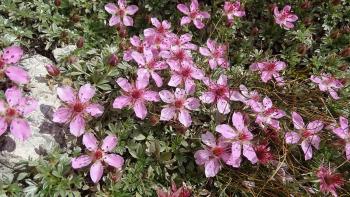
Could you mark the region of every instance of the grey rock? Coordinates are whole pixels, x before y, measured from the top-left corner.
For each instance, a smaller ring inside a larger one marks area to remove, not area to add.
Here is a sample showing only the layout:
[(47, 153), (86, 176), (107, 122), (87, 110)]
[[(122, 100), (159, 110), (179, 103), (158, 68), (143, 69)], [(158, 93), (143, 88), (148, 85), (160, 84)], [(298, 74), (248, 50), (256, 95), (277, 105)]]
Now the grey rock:
[(53, 55), (57, 62), (60, 62), (62, 59), (63, 58), (67, 56), (77, 48), (76, 45), (68, 45), (66, 46), (61, 48), (57, 48), (52, 51)]

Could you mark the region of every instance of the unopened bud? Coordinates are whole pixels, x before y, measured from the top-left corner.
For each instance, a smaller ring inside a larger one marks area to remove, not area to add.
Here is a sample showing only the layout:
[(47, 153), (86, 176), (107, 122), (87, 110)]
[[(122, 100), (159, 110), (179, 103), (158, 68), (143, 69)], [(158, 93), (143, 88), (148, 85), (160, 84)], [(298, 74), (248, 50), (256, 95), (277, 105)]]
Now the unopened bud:
[(79, 38), (76, 43), (77, 48), (82, 48), (84, 45), (84, 38), (83, 37), (79, 37)]
[(50, 64), (46, 64), (48, 65), (45, 65), (46, 69), (49, 74), (49, 75), (53, 76), (57, 76), (61, 73), (60, 72), (59, 68), (54, 65)]
[(54, 2), (55, 6), (59, 7), (60, 6), (62, 1), (60, 0), (55, 0)]
[(344, 49), (340, 52), (341, 53), (339, 54), (343, 57), (349, 57), (350, 55), (350, 47), (348, 47)]
[(112, 67), (116, 66), (119, 62), (119, 58), (114, 54), (112, 54), (108, 57), (107, 61), (108, 65), (112, 66)]
[(338, 30), (336, 30), (332, 32), (330, 36), (332, 39), (337, 39), (341, 36), (341, 32)]

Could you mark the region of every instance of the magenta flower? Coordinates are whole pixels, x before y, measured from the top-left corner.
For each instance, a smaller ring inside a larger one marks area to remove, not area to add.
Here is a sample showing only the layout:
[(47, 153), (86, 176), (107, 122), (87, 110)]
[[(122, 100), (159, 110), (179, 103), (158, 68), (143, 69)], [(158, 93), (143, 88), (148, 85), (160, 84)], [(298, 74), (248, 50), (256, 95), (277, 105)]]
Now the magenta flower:
[(350, 160), (350, 136), (348, 123), (348, 119), (345, 119), (347, 118), (341, 116), (340, 118), (339, 116), (339, 123), (340, 127), (336, 127), (332, 128), (333, 133), (334, 133), (340, 138), (344, 140), (346, 144), (345, 145), (345, 151), (347, 160)]
[(194, 82), (194, 79), (201, 80), (204, 76), (204, 72), (200, 69), (189, 63), (185, 62), (182, 66), (170, 66), (172, 70), (172, 74), (170, 79), (168, 83), (169, 86), (173, 87), (177, 87), (182, 84), (184, 84), (186, 92), (190, 93), (190, 94), (194, 92), (196, 86)]
[(77, 137), (81, 136), (85, 131), (85, 126), (86, 122), (85, 120), (90, 116), (94, 117), (98, 117), (102, 115), (104, 110), (103, 106), (95, 103), (91, 103), (90, 101), (95, 94), (96, 89), (89, 84), (84, 84), (86, 85), (81, 86), (78, 95), (70, 86), (61, 87), (57, 88), (57, 92), (58, 96), (62, 101), (66, 103), (66, 104), (60, 107), (54, 112), (53, 117), (53, 122), (60, 123), (70, 123), (70, 133)]
[(204, 19), (206, 19), (210, 18), (210, 14), (207, 12), (199, 10), (199, 5), (197, 0), (192, 0), (190, 5), (189, 7), (183, 4), (179, 4), (177, 5), (177, 9), (181, 12), (187, 16), (182, 17), (181, 22), (181, 26), (191, 23), (193, 21), (194, 24), (196, 28), (201, 29), (203, 29), (205, 26), (203, 22)]
[(337, 91), (343, 87), (343, 85), (340, 80), (339, 80), (335, 78), (329, 74), (321, 74), (321, 76), (317, 77), (316, 77), (312, 75), (310, 79), (313, 82), (318, 84), (319, 88), (322, 92), (326, 92), (328, 91), (332, 98), (336, 100), (340, 98), (337, 93)]
[(157, 87), (161, 87), (163, 84), (163, 80), (161, 76), (155, 71), (159, 70), (163, 70), (167, 68), (167, 64), (163, 61), (161, 61), (155, 56), (151, 50), (144, 50), (144, 53), (142, 54), (138, 52), (134, 51), (131, 55), (136, 62), (137, 62), (140, 67), (137, 72), (138, 76), (141, 77), (146, 77), (148, 80), (151, 76), (155, 82), (157, 86)]
[(220, 76), (216, 83), (207, 78), (206, 77), (203, 81), (208, 87), (208, 91), (203, 93), (199, 98), (204, 103), (208, 103), (208, 104), (212, 103), (216, 103), (217, 108), (220, 113), (224, 114), (228, 114), (230, 111), (230, 106), (229, 101), (231, 100), (235, 100), (237, 94), (240, 94), (236, 91), (233, 91), (229, 89), (228, 85), (227, 76), (225, 75), (220, 75)]
[(160, 100), (158, 93), (158, 92), (148, 90), (147, 87), (150, 81), (146, 78), (138, 77), (136, 81), (136, 83), (130, 84), (127, 79), (123, 78), (118, 78), (116, 82), (121, 87), (123, 91), (122, 96), (117, 97), (114, 101), (113, 106), (113, 108), (120, 109), (121, 109), (128, 106), (133, 107), (133, 109), (137, 117), (144, 120), (147, 115), (147, 109), (145, 103), (146, 101), (157, 102)]
[(127, 7), (126, 0), (118, 0), (118, 7), (117, 5), (113, 3), (109, 3), (105, 5), (105, 9), (108, 13), (112, 15), (112, 16), (109, 21), (109, 26), (113, 26), (117, 25), (124, 26), (133, 26), (133, 19), (129, 16), (127, 15), (133, 15), (138, 11), (138, 7), (136, 5), (132, 5), (128, 6)]
[(31, 136), (31, 130), (28, 122), (24, 118), (24, 116), (28, 115), (38, 107), (37, 101), (31, 98), (27, 97), (23, 97), (21, 92), (17, 87), (8, 88), (5, 92), (6, 102), (4, 100), (0, 100), (0, 137), (6, 130), (10, 124), (10, 131), (12, 135), (19, 139), (23, 141), (27, 139)]
[(255, 122), (261, 126), (261, 127), (270, 126), (275, 129), (279, 131), (280, 127), (278, 119), (279, 119), (285, 116), (285, 112), (275, 107), (273, 107), (271, 99), (267, 97), (266, 96), (263, 100), (263, 103), (255, 103), (255, 104), (251, 106), (254, 112), (258, 114), (257, 115)]
[(257, 156), (254, 149), (253, 145), (251, 141), (253, 140), (253, 134), (250, 132), (245, 124), (243, 115), (239, 112), (235, 112), (232, 117), (232, 123), (235, 128), (233, 128), (226, 124), (217, 125), (216, 130), (218, 132), (232, 144), (232, 153), (230, 158), (226, 163), (234, 167), (239, 167), (241, 162), (241, 158), (242, 150), (243, 148), (243, 155), (253, 164), (255, 164), (258, 160)]
[(234, 17), (241, 17), (245, 16), (245, 12), (244, 9), (241, 4), (240, 1), (232, 2), (230, 2), (226, 1), (224, 5), (224, 12), (227, 17), (229, 23), (232, 24), (234, 19)]
[(213, 177), (220, 171), (222, 167), (221, 160), (225, 162), (229, 161), (230, 155), (230, 144), (226, 142), (223, 138), (219, 138), (218, 141), (211, 132), (205, 132), (207, 133), (201, 135), (202, 142), (206, 145), (203, 150), (198, 150), (194, 155), (196, 164), (199, 165), (204, 165), (205, 169), (205, 173), (206, 177)]
[(125, 51), (123, 56), (123, 60), (126, 61), (131, 61), (133, 59), (131, 55), (134, 51), (141, 53), (143, 53), (146, 48), (146, 43), (139, 38), (141, 37), (135, 36), (134, 36), (130, 38), (130, 44), (132, 45), (131, 48)]
[(9, 79), (18, 84), (25, 84), (29, 83), (30, 79), (30, 78), (27, 72), (22, 68), (16, 65), (20, 60), (23, 55), (23, 51), (20, 47), (16, 46), (12, 46), (4, 49), (2, 55), (0, 55), (0, 73), (5, 73), (5, 74)]
[(333, 171), (329, 168), (323, 167), (325, 166), (319, 166), (321, 167), (317, 170), (316, 175), (318, 178), (320, 182), (320, 191), (326, 194), (330, 193), (335, 197), (337, 197), (338, 196), (336, 192), (337, 189), (344, 185), (345, 182), (341, 174)]
[(298, 16), (292, 13), (290, 5), (286, 5), (282, 10), (283, 11), (279, 11), (277, 5), (274, 9), (274, 14), (275, 22), (282, 27), (287, 30), (294, 28), (294, 24), (293, 23), (298, 20)]
[(266, 62), (261, 62), (255, 63), (250, 66), (250, 70), (255, 71), (259, 71), (261, 74), (261, 78), (264, 83), (265, 83), (272, 79), (272, 77), (275, 79), (278, 85), (283, 85), (284, 83), (284, 81), (282, 77), (279, 72), (285, 69), (286, 67), (286, 63), (281, 61), (264, 61)]
[(187, 98), (187, 94), (185, 90), (177, 88), (176, 87), (175, 93), (176, 94), (174, 94), (167, 90), (163, 90), (159, 92), (160, 97), (163, 102), (167, 103), (167, 105), (162, 109), (161, 113), (160, 120), (165, 121), (169, 121), (177, 117), (181, 124), (183, 124), (185, 127), (189, 127), (191, 125), (192, 121), (189, 110), (190, 111), (195, 110), (199, 108), (200, 104), (198, 99), (193, 97)]
[(223, 68), (227, 68), (229, 67), (229, 63), (226, 58), (227, 48), (227, 46), (223, 44), (219, 44), (213, 40), (209, 39), (207, 41), (207, 47), (209, 48), (204, 47), (200, 47), (199, 50), (200, 53), (204, 56), (208, 57), (209, 59), (209, 64), (211, 69), (215, 69), (217, 66), (221, 66)]
[(301, 140), (301, 146), (305, 156), (305, 160), (308, 160), (312, 158), (313, 151), (312, 150), (312, 146), (317, 149), (319, 149), (320, 138), (317, 134), (318, 132), (322, 130), (324, 126), (322, 122), (320, 120), (316, 120), (311, 122), (305, 126), (305, 124), (302, 118), (298, 113), (294, 112), (292, 112), (292, 119), (294, 126), (294, 128), (298, 131), (287, 132), (285, 135), (285, 139), (287, 144), (296, 144), (300, 142)]
[(99, 182), (103, 174), (104, 169), (104, 165), (107, 164), (119, 170), (121, 170), (124, 163), (123, 157), (117, 154), (112, 153), (108, 154), (110, 152), (114, 149), (117, 144), (118, 140), (116, 136), (112, 135), (108, 135), (103, 141), (100, 147), (98, 145), (98, 141), (92, 133), (85, 133), (83, 137), (83, 143), (88, 151), (90, 151), (89, 154), (84, 155), (74, 158), (72, 158), (71, 162), (72, 168), (77, 169), (85, 167), (92, 163), (90, 170), (90, 174), (91, 180), (95, 183)]

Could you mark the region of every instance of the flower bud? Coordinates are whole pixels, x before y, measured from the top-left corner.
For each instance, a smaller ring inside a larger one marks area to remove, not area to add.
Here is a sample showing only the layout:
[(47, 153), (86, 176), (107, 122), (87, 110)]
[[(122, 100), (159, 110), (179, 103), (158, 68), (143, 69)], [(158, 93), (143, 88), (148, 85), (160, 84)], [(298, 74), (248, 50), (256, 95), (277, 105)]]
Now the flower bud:
[(108, 65), (112, 66), (112, 67), (116, 66), (119, 62), (119, 59), (114, 53), (110, 55), (107, 60)]
[(305, 55), (308, 50), (308, 46), (304, 44), (300, 44), (297, 49), (298, 53), (302, 55)]
[(149, 120), (152, 126), (154, 126), (158, 124), (159, 122), (159, 117), (155, 115), (152, 115)]
[(60, 0), (55, 0), (54, 2), (55, 6), (59, 7), (61, 5), (62, 1)]
[(334, 5), (339, 5), (341, 2), (341, 0), (333, 0), (330, 2)]
[(341, 53), (339, 54), (343, 57), (349, 57), (350, 55), (350, 47), (348, 47), (344, 49), (340, 52)]
[(312, 7), (310, 6), (312, 6), (310, 1), (306, 0), (301, 4), (301, 6), (300, 7), (305, 10), (306, 10), (310, 8)]
[(79, 38), (76, 43), (77, 48), (82, 48), (84, 45), (84, 38), (83, 37), (79, 37)]
[(338, 30), (336, 30), (332, 32), (330, 36), (332, 39), (337, 39), (341, 36), (341, 32)]
[(59, 68), (54, 65), (50, 64), (46, 64), (48, 65), (45, 65), (45, 67), (47, 71), (49, 74), (49, 75), (53, 76), (57, 76), (61, 73), (60, 72)]
[(252, 28), (250, 34), (252, 36), (257, 36), (255, 35), (259, 34), (259, 28), (255, 26), (255, 27)]

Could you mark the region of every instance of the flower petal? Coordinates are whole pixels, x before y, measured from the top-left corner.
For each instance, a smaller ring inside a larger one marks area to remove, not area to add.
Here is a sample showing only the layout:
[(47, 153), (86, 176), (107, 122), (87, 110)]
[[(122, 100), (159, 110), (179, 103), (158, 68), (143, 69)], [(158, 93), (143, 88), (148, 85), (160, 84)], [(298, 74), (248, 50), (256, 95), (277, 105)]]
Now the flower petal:
[(133, 108), (135, 113), (137, 117), (143, 120), (147, 115), (147, 109), (143, 101), (139, 100), (138, 100), (134, 103), (134, 107)]
[(111, 152), (116, 146), (118, 142), (118, 138), (114, 135), (108, 135), (108, 136), (104, 138), (101, 148), (104, 152)]
[(134, 15), (139, 9), (138, 6), (134, 5), (129, 5), (131, 6), (127, 6), (126, 11), (126, 13), (130, 15)]
[(208, 161), (210, 162), (206, 162), (205, 165), (205, 173), (206, 177), (213, 177), (220, 171), (221, 167), (221, 166), (218, 160), (216, 159), (212, 159), (210, 160)]
[(148, 101), (157, 102), (160, 100), (160, 97), (158, 92), (152, 91), (145, 91), (143, 95), (143, 98)]
[(297, 130), (305, 128), (305, 125), (303, 119), (298, 113), (294, 112), (292, 112), (292, 119), (295, 129), (299, 129)]
[(213, 148), (214, 147), (216, 146), (216, 139), (212, 133), (210, 132), (206, 132), (206, 133), (201, 135), (202, 142), (206, 145)]
[(82, 115), (83, 114), (79, 114), (77, 115), (73, 118), (73, 119), (70, 124), (70, 133), (77, 137), (81, 136), (85, 131), (85, 121)]
[(5, 95), (7, 102), (10, 106), (10, 107), (14, 107), (19, 104), (21, 99), (22, 99), (22, 94), (20, 90), (16, 87), (15, 86), (10, 88), (9, 88), (5, 91)]
[(6, 68), (5, 73), (8, 78), (15, 82), (19, 84), (25, 84), (29, 83), (30, 79), (29, 74), (28, 76), (27, 70), (26, 72), (23, 68), (16, 66), (10, 66)]
[(181, 109), (183, 110), (180, 110), (179, 116), (178, 118), (181, 124), (182, 124), (186, 127), (189, 127), (191, 125), (192, 121), (189, 111), (185, 110), (186, 109)]
[(31, 130), (29, 125), (27, 121), (23, 119), (17, 118), (15, 119), (13, 119), (10, 126), (10, 130), (12, 134), (13, 135), (20, 140), (24, 141), (24, 140), (28, 139), (31, 135)]
[(96, 138), (95, 137), (92, 133), (85, 133), (83, 136), (83, 143), (88, 150), (91, 151), (96, 151), (98, 147), (98, 143)]
[(124, 158), (122, 156), (115, 154), (109, 154), (105, 156), (104, 161), (109, 165), (114, 167), (120, 170), (121, 170), (122, 167), (124, 163)]
[(218, 111), (223, 114), (228, 114), (230, 111), (230, 105), (227, 100), (220, 98), (219, 100), (218, 98), (217, 105)]
[(237, 135), (233, 129), (233, 128), (226, 124), (222, 124), (215, 127), (217, 128), (215, 130), (221, 134), (222, 134), (222, 136), (228, 139), (232, 139), (236, 137)]
[(123, 78), (118, 78), (117, 81), (116, 81), (119, 86), (126, 92), (130, 92), (132, 90), (132, 86), (127, 79)]
[(90, 114), (90, 115), (94, 117), (98, 117), (102, 115), (104, 111), (104, 107), (102, 105), (98, 104), (90, 104), (86, 107), (85, 111)]
[(71, 163), (71, 165), (73, 169), (77, 169), (88, 166), (92, 161), (92, 158), (90, 156), (86, 155), (81, 155), (81, 156), (74, 158), (72, 158)]
[(113, 3), (109, 3), (107, 4), (106, 4), (104, 8), (105, 8), (106, 11), (110, 14), (116, 14), (116, 13), (118, 9), (118, 7)]
[(90, 101), (91, 98), (95, 95), (96, 89), (92, 86), (90, 84), (86, 84), (82, 86), (81, 85), (79, 92), (79, 99), (82, 103), (86, 103), (86, 102)]
[(253, 147), (251, 144), (243, 144), (243, 155), (250, 161), (251, 161), (252, 164), (255, 164), (258, 160), (257, 156)]
[(287, 144), (295, 144), (299, 142), (300, 138), (299, 134), (295, 132), (287, 132), (285, 135), (285, 140)]
[(103, 174), (103, 166), (101, 162), (99, 161), (97, 161), (91, 166), (90, 171), (90, 176), (93, 182), (95, 183), (99, 182), (99, 181), (101, 178)]
[(165, 107), (167, 108), (163, 108), (161, 111), (160, 120), (164, 121), (168, 121), (174, 118), (175, 114), (175, 110), (177, 110), (173, 107)]
[(204, 165), (209, 159), (211, 155), (212, 157), (212, 153), (207, 150), (199, 150), (197, 151), (196, 151), (194, 155), (195, 161), (197, 165)]
[(305, 160), (308, 160), (312, 158), (312, 147), (308, 140), (303, 140), (301, 144), (302, 149), (304, 153)]
[(173, 103), (175, 100), (174, 94), (167, 90), (163, 90), (159, 92), (159, 95), (162, 101), (166, 103)]
[(65, 87), (58, 87), (57, 90), (58, 97), (63, 101), (69, 104), (74, 104), (76, 100), (76, 96), (74, 91), (71, 87), (67, 86), (63, 86)]
[(130, 104), (132, 99), (128, 96), (120, 96), (116, 98), (113, 103), (113, 108), (120, 109), (121, 109), (125, 107)]
[(69, 121), (73, 113), (73, 110), (71, 108), (61, 107), (59, 108), (54, 112), (53, 117), (53, 122), (60, 123), (65, 123)]
[(195, 110), (199, 108), (200, 107), (200, 103), (198, 99), (193, 97), (186, 99), (185, 104), (184, 104), (187, 109), (191, 110)]

